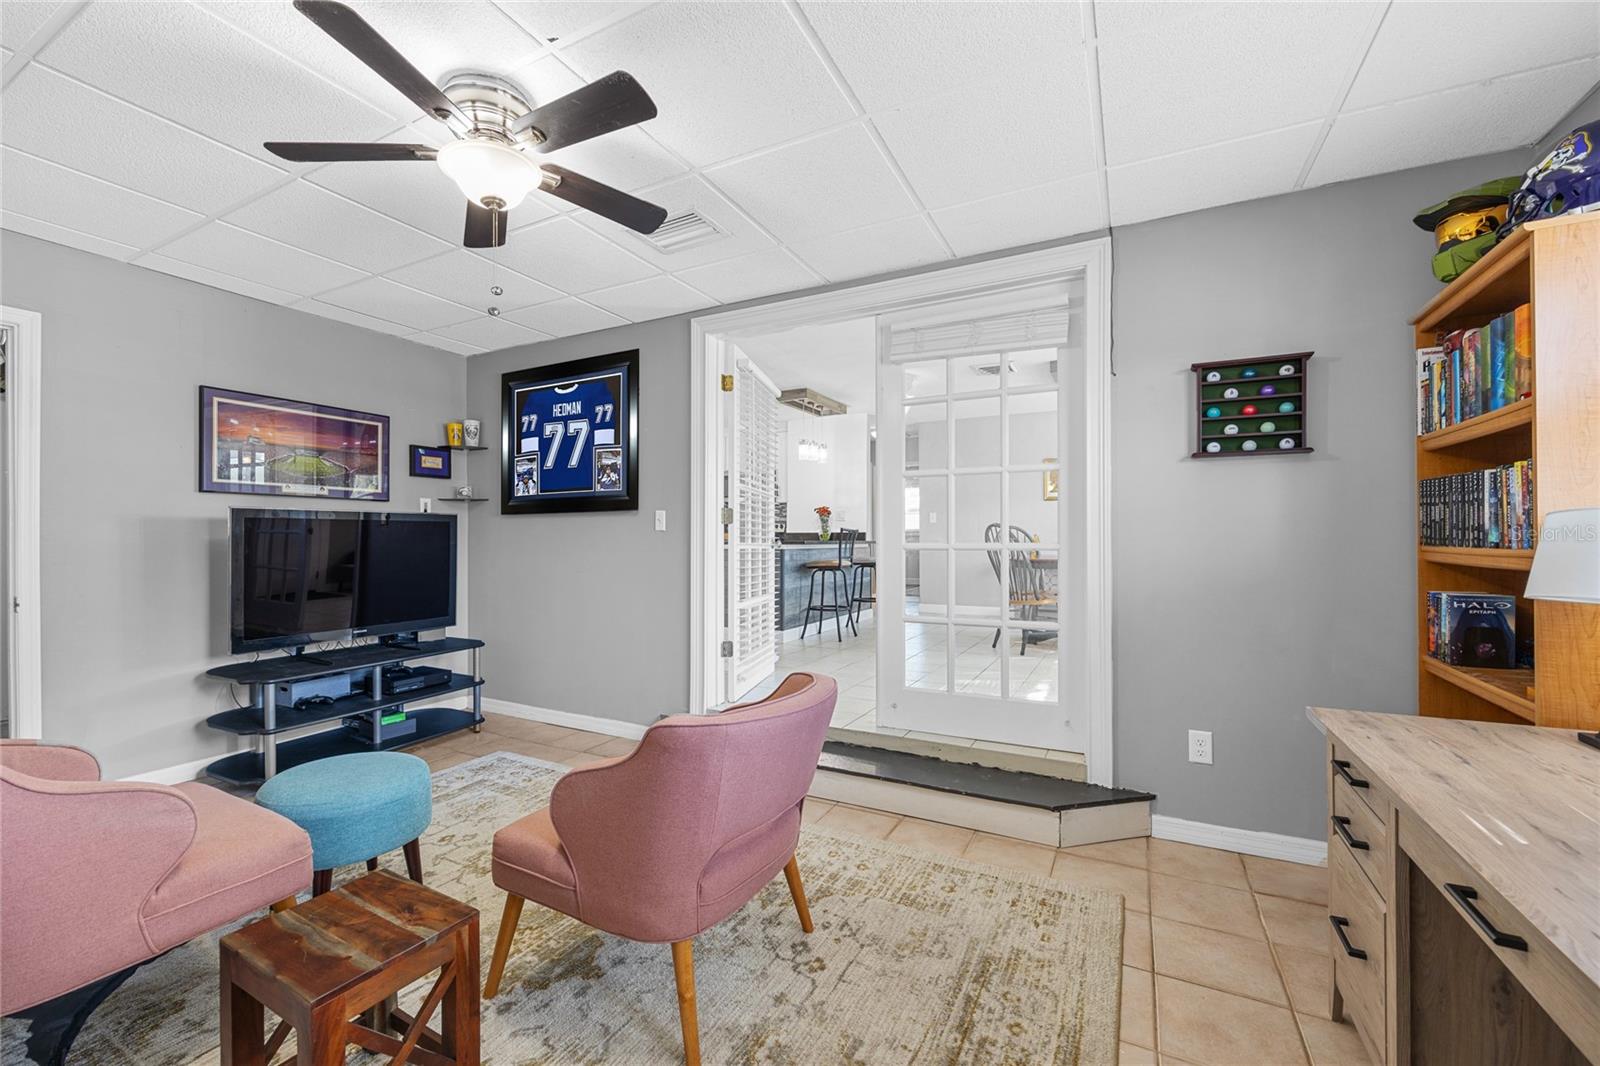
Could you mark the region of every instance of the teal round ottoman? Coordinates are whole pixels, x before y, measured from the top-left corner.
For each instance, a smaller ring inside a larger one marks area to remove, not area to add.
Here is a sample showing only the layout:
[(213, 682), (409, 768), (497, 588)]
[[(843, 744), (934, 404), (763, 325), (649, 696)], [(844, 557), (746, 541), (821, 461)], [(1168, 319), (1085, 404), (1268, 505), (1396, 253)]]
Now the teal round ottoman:
[(431, 821), (431, 782), (429, 768), (423, 758), (396, 752), (373, 752), (335, 756), (299, 765), (269, 778), (256, 793), (257, 803), (293, 821), (308, 833), (313, 847), (313, 895), (330, 890), (334, 867), (365, 861), (369, 870), (377, 869), (377, 856), (403, 847), (409, 876), (420, 884), (422, 879), (419, 838)]

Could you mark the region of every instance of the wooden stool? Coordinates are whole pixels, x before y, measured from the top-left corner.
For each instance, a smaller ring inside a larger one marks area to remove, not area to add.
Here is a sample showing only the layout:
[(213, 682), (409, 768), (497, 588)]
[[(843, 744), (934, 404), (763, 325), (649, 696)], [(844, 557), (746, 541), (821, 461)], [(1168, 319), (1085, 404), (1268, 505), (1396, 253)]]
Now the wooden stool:
[[(416, 883), (379, 870), (288, 910), (276, 913), (225, 936), (221, 942), (221, 1055), (223, 1066), (267, 1066), (292, 1027), (296, 1034), (300, 1066), (333, 1066), (344, 1063), (346, 1048), (351, 1043), (400, 1063), (412, 1061), (424, 1066), (476, 1066), (479, 1062), (479, 921), (476, 909)], [(393, 999), (402, 989), (435, 970), (440, 973), (414, 1018), (395, 1008)], [(268, 1039), (264, 1032), (264, 1007), (284, 1020)], [(428, 1019), (443, 1006), (440, 1032), (427, 1029)]]

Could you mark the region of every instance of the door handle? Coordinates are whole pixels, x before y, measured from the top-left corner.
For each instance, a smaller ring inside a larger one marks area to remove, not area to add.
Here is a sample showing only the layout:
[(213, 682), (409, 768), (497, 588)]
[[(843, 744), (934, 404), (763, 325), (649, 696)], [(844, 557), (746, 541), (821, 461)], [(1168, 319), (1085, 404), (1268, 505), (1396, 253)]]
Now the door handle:
[(1351, 822), (1350, 817), (1335, 815), (1330, 819), (1337, 834), (1348, 847), (1357, 850), (1368, 850), (1370, 846), (1369, 842), (1355, 838), (1348, 828)]
[(1360, 960), (1366, 960), (1368, 956), (1366, 951), (1352, 945), (1345, 931), (1350, 923), (1348, 918), (1330, 914), (1329, 919), (1344, 951), (1350, 957)]
[(1370, 783), (1364, 779), (1356, 777), (1350, 772), (1351, 763), (1347, 760), (1333, 759), (1332, 763), (1336, 771), (1351, 787), (1364, 789), (1370, 787)]
[(1528, 943), (1523, 937), (1498, 930), (1488, 918), (1477, 907), (1475, 902), (1478, 898), (1477, 890), (1469, 886), (1449, 883), (1445, 883), (1443, 887), (1456, 904), (1460, 907), (1480, 930), (1496, 946), (1527, 952), (1529, 948)]

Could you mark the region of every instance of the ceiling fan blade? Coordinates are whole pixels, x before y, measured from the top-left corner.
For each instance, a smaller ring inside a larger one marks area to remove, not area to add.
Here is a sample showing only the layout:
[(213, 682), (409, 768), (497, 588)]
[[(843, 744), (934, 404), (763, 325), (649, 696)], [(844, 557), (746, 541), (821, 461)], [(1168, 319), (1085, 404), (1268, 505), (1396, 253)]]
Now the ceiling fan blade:
[(668, 216), (665, 209), (559, 166), (547, 164), (540, 167), (546, 176), (541, 190), (644, 234), (653, 233)]
[(283, 159), (296, 162), (369, 161), (395, 161), (434, 160), (438, 150), (428, 145), (413, 144), (327, 142), (265, 142), (264, 148)]
[(487, 248), (503, 246), (506, 242), (506, 227), (508, 214), (505, 210), (486, 208), (469, 199), (467, 206), (464, 240), (464, 246), (470, 248)]
[(535, 128), (544, 138), (534, 147), (537, 151), (548, 152), (651, 119), (657, 115), (657, 109), (650, 97), (632, 76), (622, 71), (617, 71), (533, 110), (513, 124), (512, 133)]
[(462, 131), (470, 130), (471, 124), (451, 100), (351, 8), (334, 0), (295, 0), (294, 7), (429, 115), (445, 122), (457, 123)]

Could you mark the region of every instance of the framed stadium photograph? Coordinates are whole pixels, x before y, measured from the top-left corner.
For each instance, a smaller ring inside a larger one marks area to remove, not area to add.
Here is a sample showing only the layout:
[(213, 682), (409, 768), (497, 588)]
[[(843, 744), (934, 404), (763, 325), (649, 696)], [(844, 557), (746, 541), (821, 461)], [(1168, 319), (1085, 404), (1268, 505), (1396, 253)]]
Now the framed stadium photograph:
[(389, 497), (389, 416), (206, 386), (200, 386), (200, 491), (388, 501)]
[(529, 514), (638, 509), (638, 407), (639, 351), (635, 350), (506, 373), (502, 378), (502, 514)]

